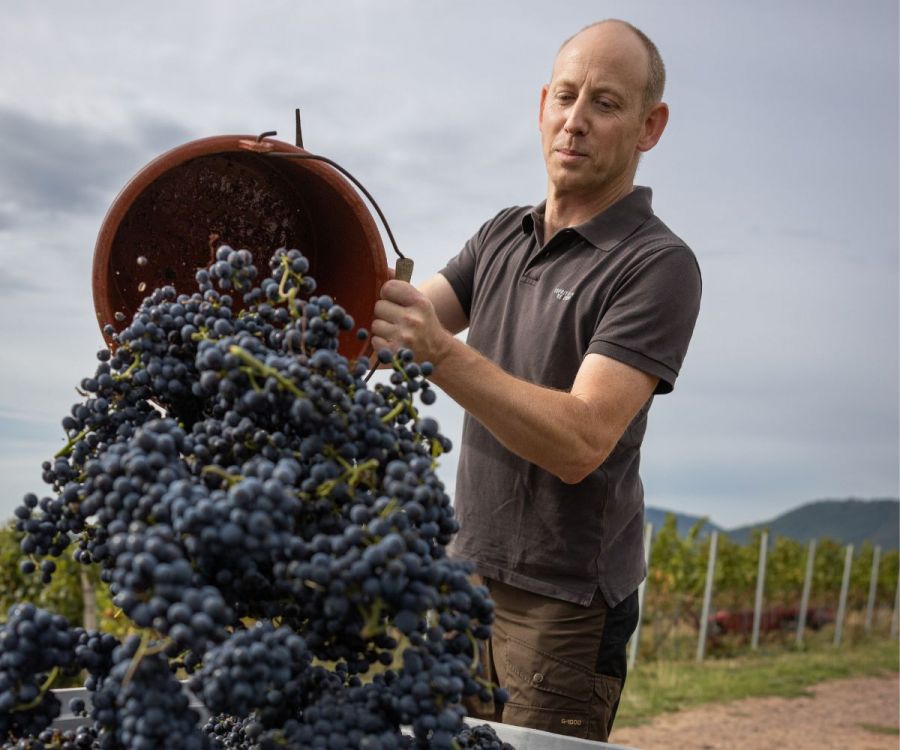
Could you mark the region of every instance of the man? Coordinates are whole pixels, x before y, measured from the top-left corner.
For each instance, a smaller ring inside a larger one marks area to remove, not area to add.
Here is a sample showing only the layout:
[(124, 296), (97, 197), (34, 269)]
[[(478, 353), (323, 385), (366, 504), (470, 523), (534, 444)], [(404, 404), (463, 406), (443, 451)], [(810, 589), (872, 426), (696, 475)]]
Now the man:
[[(497, 618), (486, 656), (488, 676), (510, 692), (505, 707), (486, 707), (485, 718), (598, 740), (608, 738), (625, 677), (625, 646), (638, 621), (636, 589), (645, 574), (642, 545), (643, 492), (638, 472), (640, 447), (653, 394), (671, 392), (686, 351), (699, 307), (700, 277), (693, 253), (652, 213), (649, 189), (633, 187), (639, 157), (658, 143), (668, 120), (668, 106), (661, 101), (665, 70), (654, 45), (639, 30), (619, 20), (589, 26), (563, 44), (540, 98), (539, 127), (548, 180), (546, 201), (534, 208), (508, 208), (486, 223), (444, 270), (417, 289), (396, 279), (384, 285), (372, 328), (375, 349), (407, 347), (434, 365), (433, 380), (466, 410), (455, 502), (460, 528), (452, 553), (473, 562), (497, 604)], [(452, 335), (469, 327), (466, 345)]]

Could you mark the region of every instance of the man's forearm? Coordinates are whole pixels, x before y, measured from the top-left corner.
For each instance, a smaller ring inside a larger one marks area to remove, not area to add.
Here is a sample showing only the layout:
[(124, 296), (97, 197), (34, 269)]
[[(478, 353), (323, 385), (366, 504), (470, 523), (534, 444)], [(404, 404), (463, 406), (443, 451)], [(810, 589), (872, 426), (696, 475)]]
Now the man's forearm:
[[(613, 359), (594, 353), (587, 353), (568, 392), (532, 384), (513, 376), (456, 338), (444, 327), (431, 300), (406, 282), (390, 281), (382, 287), (382, 298), (376, 305), (372, 328), (374, 349), (410, 348), (420, 361), (430, 361), (434, 367), (431, 379), (494, 435), (496, 439), (512, 452), (552, 473), (568, 484), (578, 482), (602, 464), (634, 417), (650, 397), (657, 383), (656, 378)], [(441, 300), (440, 291), (442, 287), (458, 310), (449, 319), (459, 324), (465, 317), (448, 283), (439, 281), (426, 292), (438, 296), (439, 307), (447, 308), (447, 299)]]
[[(613, 447), (618, 436), (605, 435), (596, 421), (602, 418), (593, 407), (570, 393), (539, 386), (514, 377), (459, 340), (453, 338), (431, 379), (485, 427), (509, 450), (559, 477), (562, 481), (572, 483), (579, 481), (601, 464)], [(590, 430), (580, 429), (580, 425), (590, 425)]]

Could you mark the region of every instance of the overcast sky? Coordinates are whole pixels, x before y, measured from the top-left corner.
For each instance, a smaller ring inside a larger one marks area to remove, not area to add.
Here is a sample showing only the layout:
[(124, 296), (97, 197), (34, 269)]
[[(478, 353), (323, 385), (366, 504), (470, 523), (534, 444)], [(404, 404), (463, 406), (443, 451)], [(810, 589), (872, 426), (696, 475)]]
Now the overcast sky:
[[(39, 465), (62, 445), (60, 421), (77, 397), (73, 387), (94, 368), (101, 340), (92, 305), (90, 275), (94, 243), (106, 210), (119, 190), (152, 158), (187, 141), (210, 135), (278, 130), (285, 141), (293, 139), (293, 109), (302, 108), (306, 148), (342, 162), (364, 182), (386, 213), (402, 249), (416, 260), (415, 282), (438, 271), (480, 224), (506, 205), (538, 203), (546, 189), (536, 122), (539, 91), (561, 41), (587, 23), (609, 16), (629, 19), (655, 40), (667, 65), (671, 121), (660, 143), (643, 161), (637, 182), (653, 187), (655, 211), (695, 250), (704, 276), (704, 297), (694, 339), (675, 390), (653, 404), (642, 464), (647, 504), (710, 517), (724, 527), (765, 520), (811, 499), (898, 496), (898, 11), (896, 0), (719, 2), (434, 2), (410, 0), (230, 3), (130, 3), (0, 2), (0, 400), (0, 518), (8, 516), (25, 491), (43, 492)], [(432, 408), (447, 435), (459, 443), (461, 413), (444, 397)], [(441, 468), (452, 488), (456, 453)]]

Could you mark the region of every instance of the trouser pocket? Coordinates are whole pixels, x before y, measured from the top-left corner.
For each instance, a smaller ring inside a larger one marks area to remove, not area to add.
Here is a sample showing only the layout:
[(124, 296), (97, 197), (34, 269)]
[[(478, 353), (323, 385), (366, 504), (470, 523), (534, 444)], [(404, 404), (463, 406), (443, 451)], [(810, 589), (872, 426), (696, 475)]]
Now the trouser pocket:
[[(503, 707), (502, 722), (586, 739), (590, 738), (593, 726), (598, 722), (591, 716), (599, 703), (593, 671), (554, 656), (513, 637), (506, 637), (503, 642), (502, 666), (496, 665), (504, 671), (502, 683), (509, 693), (509, 700)], [(495, 659), (502, 655), (495, 652)]]

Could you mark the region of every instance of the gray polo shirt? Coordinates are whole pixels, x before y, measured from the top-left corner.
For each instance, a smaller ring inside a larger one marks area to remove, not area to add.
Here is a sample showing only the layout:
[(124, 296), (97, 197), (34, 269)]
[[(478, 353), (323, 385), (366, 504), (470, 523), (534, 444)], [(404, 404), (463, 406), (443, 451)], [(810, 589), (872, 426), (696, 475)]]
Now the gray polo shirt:
[[(640, 187), (583, 225), (561, 230), (546, 243), (543, 234), (543, 206), (507, 208), (485, 224), (441, 272), (450, 283), (469, 320), (468, 344), (513, 375), (539, 385), (568, 391), (586, 354), (599, 352), (660, 378), (656, 393), (671, 392), (685, 355), (699, 308), (702, 279), (693, 252), (652, 213), (650, 189)], [(452, 555), (472, 561), (481, 574), (527, 590), (588, 606), (598, 589), (611, 607), (633, 592), (646, 574), (643, 552), (643, 489), (639, 475), (640, 449), (652, 396), (633, 420), (606, 461), (580, 483), (571, 485), (504, 448), (475, 418), (465, 415), (455, 497), (460, 529), (450, 548)]]

